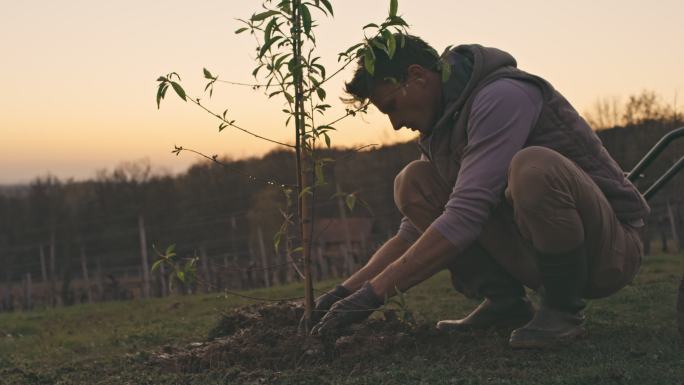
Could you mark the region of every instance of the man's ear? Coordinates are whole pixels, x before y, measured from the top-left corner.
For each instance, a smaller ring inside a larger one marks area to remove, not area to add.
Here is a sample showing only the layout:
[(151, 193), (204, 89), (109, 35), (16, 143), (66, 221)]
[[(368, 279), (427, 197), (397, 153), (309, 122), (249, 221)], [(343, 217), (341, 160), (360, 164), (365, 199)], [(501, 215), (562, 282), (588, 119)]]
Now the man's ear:
[(426, 81), (427, 71), (424, 67), (418, 64), (412, 64), (407, 67), (407, 81), (414, 81), (422, 85), (424, 85)]

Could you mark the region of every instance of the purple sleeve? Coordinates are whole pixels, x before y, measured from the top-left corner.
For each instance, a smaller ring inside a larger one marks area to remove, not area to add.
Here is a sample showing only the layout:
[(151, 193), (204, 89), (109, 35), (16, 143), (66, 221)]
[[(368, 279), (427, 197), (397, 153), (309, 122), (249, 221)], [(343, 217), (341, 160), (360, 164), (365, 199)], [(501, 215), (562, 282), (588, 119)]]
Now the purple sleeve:
[(543, 102), (541, 91), (534, 85), (521, 81), (510, 79), (500, 79), (484, 87), (475, 97), (469, 117), (468, 140), (458, 177), (443, 214), (434, 221), (432, 226), (461, 251), (465, 250), (478, 236), (492, 209), (499, 204), (505, 187), (507, 171), (512, 158), (523, 146), (540, 113)]

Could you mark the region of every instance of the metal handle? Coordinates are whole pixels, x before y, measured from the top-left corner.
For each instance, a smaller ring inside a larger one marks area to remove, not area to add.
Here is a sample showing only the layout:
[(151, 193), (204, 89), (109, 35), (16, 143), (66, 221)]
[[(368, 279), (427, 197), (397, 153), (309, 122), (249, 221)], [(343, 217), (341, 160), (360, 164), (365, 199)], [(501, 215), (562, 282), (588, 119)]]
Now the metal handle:
[[(673, 130), (661, 138), (651, 149), (639, 162), (627, 176), (630, 181), (636, 180), (642, 171), (651, 164), (660, 153), (674, 140), (684, 136), (684, 127), (680, 127)], [(665, 182), (670, 179), (668, 178)]]

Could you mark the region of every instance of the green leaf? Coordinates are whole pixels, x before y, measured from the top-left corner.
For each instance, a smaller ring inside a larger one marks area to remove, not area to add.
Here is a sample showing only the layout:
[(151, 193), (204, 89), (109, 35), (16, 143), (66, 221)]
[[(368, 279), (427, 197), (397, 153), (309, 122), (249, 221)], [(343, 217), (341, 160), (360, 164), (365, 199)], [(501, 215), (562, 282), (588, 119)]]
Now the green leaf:
[(174, 244), (172, 244), (168, 246), (165, 252), (165, 256), (170, 256), (171, 254), (175, 255), (175, 249), (176, 245)]
[(321, 162), (316, 162), (315, 167), (315, 175), (316, 179), (315, 183), (316, 185), (320, 185), (325, 184), (325, 179), (323, 169), (323, 163)]
[(346, 204), (350, 211), (353, 211), (356, 201), (356, 197), (354, 194), (350, 194), (346, 196), (345, 201)]
[(317, 94), (321, 101), (324, 100), (325, 100), (326, 94), (325, 90), (323, 88), (319, 87), (316, 90)]
[(312, 64), (312, 66), (320, 71), (321, 77), (323, 79), (325, 79), (326, 71), (324, 66), (320, 64)]
[(371, 55), (372, 51), (372, 47), (368, 47), (365, 49), (364, 60), (364, 67), (366, 70), (371, 76), (374, 75), (375, 63), (375, 58)]
[(185, 101), (186, 101), (186, 94), (183, 88), (178, 83), (174, 82), (170, 82), (174, 90), (178, 95), (179, 97)]
[(386, 54), (389, 58), (389, 51), (386, 45), (379, 39), (373, 39), (372, 41), (372, 45), (386, 53)]
[(203, 68), (203, 73), (205, 78), (208, 79), (214, 79), (214, 77), (210, 72), (210, 71), (205, 68)]
[(160, 264), (164, 262), (164, 259), (160, 259), (156, 261), (155, 261), (152, 266), (151, 268), (151, 272), (153, 272), (157, 270), (159, 268)]
[(264, 43), (259, 53), (259, 58), (261, 58), (268, 50), (274, 43), (283, 38), (281, 37), (283, 36), (277, 36), (273, 38)]
[(334, 16), (333, 9), (333, 8), (331, 4), (328, 0), (320, 0), (321, 2), (328, 11), (329, 11), (330, 15)]
[(302, 3), (300, 7), (300, 12), (301, 14), (304, 31), (307, 36), (310, 36), (310, 34), (312, 26), (312, 18), (309, 10), (307, 6)]
[(256, 78), (259, 71), (263, 66), (263, 64), (261, 64), (255, 68), (252, 73), (252, 76)]
[(271, 38), (272, 33), (274, 28), (276, 24), (277, 19), (276, 18), (272, 18), (265, 29), (264, 34), (264, 42), (268, 42)]
[(239, 34), (249, 29), (250, 28), (244, 27), (238, 29), (233, 33), (238, 34)]
[(253, 15), (250, 20), (254, 22), (257, 21), (261, 21), (267, 18), (280, 13), (279, 11), (274, 10), (271, 10)]
[(325, 131), (323, 134), (325, 142), (326, 142), (326, 145), (329, 149), (331, 146), (331, 140), (329, 136)]
[(177, 271), (176, 273), (177, 277), (181, 282), (185, 282), (185, 272), (183, 271)]
[(263, 46), (261, 46), (261, 50), (259, 50), (259, 57), (262, 57), (275, 42), (283, 38), (282, 36), (277, 36), (270, 40), (266, 42), (265, 41)]
[(159, 84), (158, 90), (156, 98), (157, 106), (158, 104), (158, 110), (160, 107), (160, 103), (163, 98), (164, 98), (166, 90), (168, 87), (168, 83), (164, 82)]
[[(387, 36), (385, 36), (386, 40), (386, 44), (388, 51), (388, 55), (390, 59), (393, 57), (396, 51), (396, 40), (393, 34), (388, 31), (387, 32)], [(383, 32), (383, 37), (385, 34), (383, 30)]]
[(390, 8), (389, 13), (390, 17), (396, 17), (398, 9), (398, 0), (391, 0), (390, 3)]
[(300, 198), (306, 194), (312, 195), (312, 186), (307, 186), (307, 187), (303, 189), (299, 195), (299, 199)]
[[(379, 26), (375, 23), (370, 23), (366, 25), (361, 29), (365, 29), (373, 27), (374, 28), (379, 28)], [(348, 52), (354, 49), (356, 47), (353, 47), (349, 49)]]
[(452, 66), (445, 60), (441, 62), (441, 79), (443, 83), (446, 83), (449, 79), (451, 75)]
[(345, 55), (350, 53), (360, 47), (364, 45), (364, 43), (357, 43), (348, 48), (344, 53)]
[(278, 58), (275, 63), (274, 66), (276, 69), (279, 69), (282, 64), (291, 54), (288, 53), (288, 54), (283, 55)]
[(280, 9), (288, 15), (291, 15), (291, 9), (290, 4), (291, 0), (282, 0), (278, 6)]
[(281, 230), (274, 235), (273, 243), (274, 241), (274, 250), (277, 254), (279, 250), (279, 245), (281, 241), (283, 233)]

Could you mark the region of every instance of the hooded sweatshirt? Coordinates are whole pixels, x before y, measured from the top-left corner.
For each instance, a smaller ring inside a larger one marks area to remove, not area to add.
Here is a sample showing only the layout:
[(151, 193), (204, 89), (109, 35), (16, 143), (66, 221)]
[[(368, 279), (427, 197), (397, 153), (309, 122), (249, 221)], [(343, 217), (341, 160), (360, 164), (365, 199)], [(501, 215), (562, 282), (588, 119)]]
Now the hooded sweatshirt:
[[(515, 58), (501, 50), (474, 45), (463, 45), (444, 53), (452, 68), (452, 77), (442, 86), (446, 108), (428, 136), (421, 136), (419, 143), (424, 158), (433, 162), (444, 181), (453, 188), (443, 214), (431, 225), (461, 251), (465, 250), (479, 235), (492, 210), (504, 199), (508, 167), (515, 153), (528, 146), (542, 146), (550, 148), (572, 160), (594, 180), (604, 194), (621, 221), (633, 223), (648, 215), (649, 208), (639, 192), (625, 177), (621, 169), (607, 152), (596, 135), (568, 102), (545, 80), (517, 69)], [(398, 235), (412, 243), (420, 236), (418, 230), (404, 217)]]

